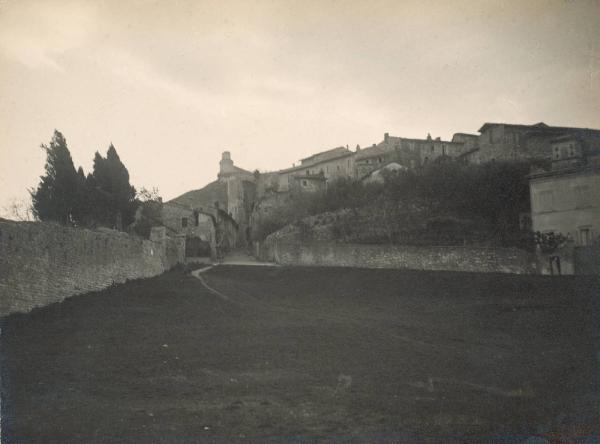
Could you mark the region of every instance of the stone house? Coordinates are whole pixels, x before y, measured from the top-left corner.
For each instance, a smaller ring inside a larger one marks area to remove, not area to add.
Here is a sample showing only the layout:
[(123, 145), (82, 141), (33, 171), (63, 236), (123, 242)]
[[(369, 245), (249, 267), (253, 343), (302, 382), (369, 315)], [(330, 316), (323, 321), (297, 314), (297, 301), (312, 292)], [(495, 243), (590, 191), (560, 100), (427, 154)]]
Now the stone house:
[(528, 125), (497, 123), (486, 123), (480, 128), (479, 147), (477, 154), (477, 162), (500, 161), (508, 161), (526, 159), (551, 160), (553, 155), (552, 143), (559, 137), (567, 135), (581, 139), (592, 139), (600, 137), (600, 130), (581, 128), (559, 127), (549, 126), (541, 122), (534, 125)]
[(164, 204), (162, 216), (164, 225), (170, 230), (186, 237), (188, 248), (187, 253), (192, 253), (192, 245), (196, 245), (200, 248), (205, 248), (206, 243), (210, 244), (212, 255), (216, 256), (225, 251), (245, 244), (249, 218), (255, 190), (255, 178), (253, 173), (238, 167), (233, 164), (230, 153), (226, 151), (222, 156), (217, 180), (200, 189), (190, 191), (179, 196)]
[(282, 192), (313, 192), (324, 188), (327, 182), (344, 177), (354, 177), (354, 152), (350, 151), (347, 147), (338, 147), (318, 153), (300, 160), (300, 165), (278, 171), (278, 186), (277, 191)]
[(439, 137), (434, 139), (429, 135), (424, 139), (417, 139), (392, 136), (385, 132), (383, 141), (368, 148), (363, 149), (356, 153), (355, 163), (356, 173), (356, 177), (361, 178), (382, 167), (389, 163), (394, 162), (402, 165), (407, 168), (418, 168), (440, 157), (444, 156), (455, 157), (465, 150), (465, 141), (444, 141)]
[(462, 147), (457, 147), (454, 153), (456, 160), (460, 162), (469, 164), (474, 163), (478, 163), (479, 140), (479, 136), (477, 135), (465, 133), (455, 133), (452, 138), (452, 142), (462, 144)]
[(162, 223), (169, 233), (185, 237), (186, 241), (186, 257), (212, 256), (216, 256), (216, 234), (215, 225), (212, 215), (206, 213), (202, 210), (176, 203), (171, 201), (163, 204), (162, 209)]
[(585, 140), (568, 135), (557, 138), (551, 144), (553, 156), (551, 170), (534, 172), (530, 177), (530, 185), (532, 230), (544, 233), (559, 233), (567, 238), (566, 244), (554, 254), (559, 259), (561, 273), (578, 273), (596, 268), (596, 272), (600, 272), (600, 252), (596, 253), (600, 232), (600, 145), (594, 140)]

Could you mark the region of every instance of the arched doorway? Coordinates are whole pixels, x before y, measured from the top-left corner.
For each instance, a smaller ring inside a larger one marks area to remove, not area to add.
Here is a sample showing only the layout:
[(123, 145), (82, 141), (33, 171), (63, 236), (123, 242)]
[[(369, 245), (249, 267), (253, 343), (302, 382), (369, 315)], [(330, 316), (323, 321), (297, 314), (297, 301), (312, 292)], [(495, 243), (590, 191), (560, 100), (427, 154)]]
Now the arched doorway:
[(211, 252), (210, 243), (201, 239), (200, 237), (186, 237), (185, 252), (185, 257), (211, 257)]

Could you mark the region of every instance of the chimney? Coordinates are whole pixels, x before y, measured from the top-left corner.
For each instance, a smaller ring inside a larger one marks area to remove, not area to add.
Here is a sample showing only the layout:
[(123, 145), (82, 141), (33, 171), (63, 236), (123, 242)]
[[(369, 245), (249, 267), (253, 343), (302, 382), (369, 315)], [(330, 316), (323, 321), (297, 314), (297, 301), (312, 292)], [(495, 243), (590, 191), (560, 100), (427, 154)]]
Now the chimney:
[(356, 149), (356, 151), (360, 151), (361, 148), (359, 144), (357, 144)]
[(389, 133), (385, 132), (387, 133), (384, 133), (384, 142), (387, 143), (389, 139)]

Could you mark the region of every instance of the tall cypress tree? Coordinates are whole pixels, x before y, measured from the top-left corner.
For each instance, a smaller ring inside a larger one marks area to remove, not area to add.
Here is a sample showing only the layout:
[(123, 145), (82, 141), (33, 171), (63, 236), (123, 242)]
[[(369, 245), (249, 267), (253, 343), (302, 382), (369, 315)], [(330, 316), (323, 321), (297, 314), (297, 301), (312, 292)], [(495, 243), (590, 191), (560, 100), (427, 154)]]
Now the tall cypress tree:
[(55, 130), (51, 141), (49, 145), (42, 144), (41, 147), (46, 151), (47, 157), (45, 168), (45, 175), (40, 177), (40, 182), (36, 190), (30, 191), (32, 199), (34, 216), (43, 221), (54, 221), (64, 224), (75, 224), (77, 217), (78, 196), (80, 188), (80, 182), (64, 137), (59, 131)]
[(104, 158), (97, 152), (94, 159), (94, 169), (92, 174), (94, 182), (96, 207), (99, 212), (97, 218), (101, 224), (120, 229), (129, 225), (134, 221), (135, 212), (137, 204), (135, 200), (136, 191), (134, 187), (129, 184), (129, 174), (127, 169), (121, 161), (112, 143), (108, 149), (106, 158)]

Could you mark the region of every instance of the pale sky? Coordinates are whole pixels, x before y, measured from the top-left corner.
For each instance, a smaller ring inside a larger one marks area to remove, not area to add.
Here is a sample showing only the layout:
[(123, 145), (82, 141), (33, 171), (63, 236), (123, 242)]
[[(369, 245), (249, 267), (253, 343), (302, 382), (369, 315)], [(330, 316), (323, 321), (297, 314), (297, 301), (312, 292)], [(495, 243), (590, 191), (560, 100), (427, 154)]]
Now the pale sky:
[(229, 149), (237, 166), (265, 171), (288, 167), (302, 157), (340, 145), (367, 146), (382, 140), (384, 131), (397, 136), (450, 138), (454, 132), (476, 132), (486, 120), (600, 128), (600, 0), (544, 1), (513, 0), (493, 1), (280, 1), (54, 1), (0, 0), (0, 209), (13, 199), (26, 199), (28, 188), (37, 186), (46, 158), (39, 145), (50, 141), (54, 128), (65, 134), (75, 165), (90, 171), (95, 150), (104, 154), (112, 141), (128, 169), (134, 187), (158, 187), (165, 200), (215, 180), (221, 152)]

